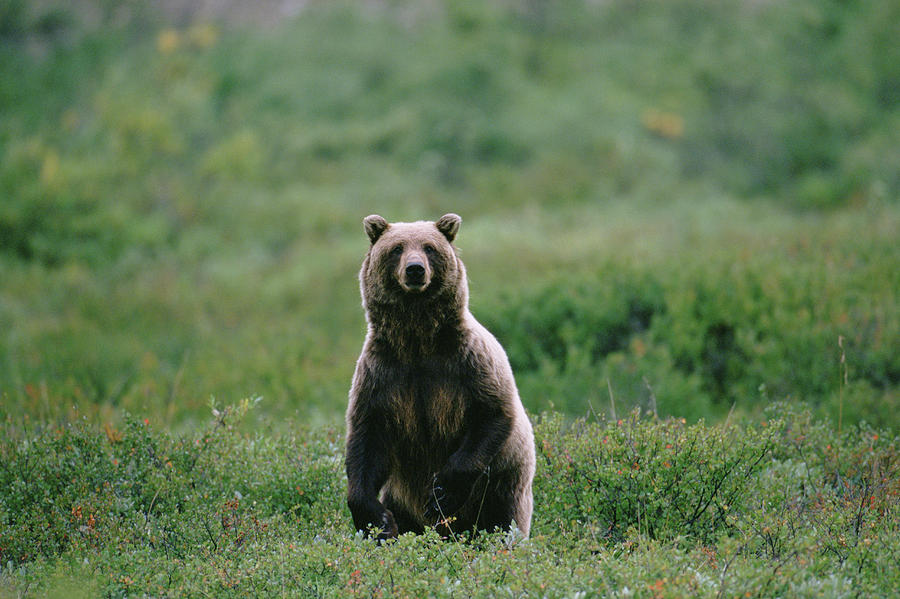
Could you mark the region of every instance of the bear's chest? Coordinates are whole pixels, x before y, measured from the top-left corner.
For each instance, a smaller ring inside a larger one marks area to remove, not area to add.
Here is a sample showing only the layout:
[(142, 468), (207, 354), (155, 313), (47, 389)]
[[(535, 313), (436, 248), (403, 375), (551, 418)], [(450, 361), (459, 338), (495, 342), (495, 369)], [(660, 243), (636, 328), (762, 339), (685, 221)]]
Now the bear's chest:
[(430, 454), (452, 452), (460, 438), (469, 402), (466, 389), (466, 377), (449, 361), (424, 361), (413, 365), (398, 365), (385, 374), (384, 383), (389, 436), (395, 444), (409, 445), (412, 451)]

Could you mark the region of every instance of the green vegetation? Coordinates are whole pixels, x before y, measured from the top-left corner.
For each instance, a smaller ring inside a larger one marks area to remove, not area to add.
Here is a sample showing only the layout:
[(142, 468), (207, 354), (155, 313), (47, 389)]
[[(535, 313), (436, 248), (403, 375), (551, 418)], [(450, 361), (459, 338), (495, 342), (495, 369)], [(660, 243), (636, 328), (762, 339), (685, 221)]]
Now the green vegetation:
[[(521, 282), (515, 289), (477, 301), (478, 313), (504, 342), (527, 398), (542, 408), (554, 406), (569, 413), (586, 413), (585, 400), (606, 411), (611, 387), (615, 398), (666, 414), (694, 418), (725, 415), (732, 407), (756, 412), (773, 399), (789, 398), (817, 403), (820, 412), (836, 419), (843, 400), (843, 418), (883, 425), (897, 425), (891, 406), (897, 406), (898, 347), (900, 323), (896, 310), (900, 282), (896, 244), (897, 221), (876, 222), (872, 216), (841, 214), (807, 220), (791, 219), (790, 232), (773, 230), (785, 221), (753, 222), (754, 213), (728, 206), (730, 217), (751, 220), (751, 224), (726, 224), (711, 216), (715, 228), (707, 233), (697, 221), (674, 234), (665, 230), (682, 209), (672, 208), (638, 222), (619, 222), (596, 227), (618, 237), (655, 237), (651, 242), (631, 242), (627, 253), (618, 252), (616, 239), (589, 270), (578, 264), (538, 281)], [(841, 352), (852, 376), (842, 382)], [(867, 231), (862, 241), (854, 231)], [(695, 247), (701, 255), (688, 258)]]
[(429, 11), (401, 3), (374, 11), (319, 5), (274, 28), (225, 28), (199, 23), (174, 29), (136, 6), (101, 29), (79, 28), (76, 20), (6, 1), (9, 24), (0, 38), (0, 196), (0, 392), (10, 413), (64, 419), (73, 407), (98, 422), (117, 422), (123, 410), (148, 415), (155, 423), (188, 428), (204, 415), (209, 397), (263, 396), (262, 419), (303, 418), (326, 424), (339, 417), (364, 329), (355, 276), (366, 246), (359, 222), (372, 211), (398, 221), (457, 211), (465, 220), (459, 240), (472, 280), (473, 310), (508, 346), (527, 407), (581, 415), (607, 405), (610, 388), (622, 408), (655, 402), (660, 415), (721, 418), (732, 409), (755, 414), (772, 399), (805, 400), (822, 416), (894, 426), (898, 422), (900, 235), (897, 65), (892, 32), (897, 4), (684, 2), (536, 3), (521, 11), (483, 3), (447, 2)]
[(433, 531), (419, 537), (408, 535), (384, 546), (355, 535), (345, 506), (340, 432), (303, 428), (288, 435), (241, 434), (236, 426), (252, 403), (247, 401), (233, 408), (219, 408), (211, 425), (186, 436), (173, 437), (140, 420), (127, 418), (122, 428), (99, 429), (78, 421), (61, 426), (23, 428), (6, 426), (0, 447), (0, 519), (1, 592), (27, 591), (40, 596), (237, 596), (343, 597), (347, 596), (448, 597), (544, 596), (686, 597), (757, 596), (823, 597), (890, 596), (900, 582), (895, 565), (900, 554), (900, 477), (897, 440), (864, 426), (840, 432), (811, 420), (808, 414), (779, 408), (758, 424), (692, 424), (631, 414), (616, 422), (591, 419), (566, 424), (557, 415), (537, 418), (538, 471), (535, 483), (536, 514), (529, 541), (507, 533), (483, 535), (469, 542), (442, 542)]
[[(0, 539), (0, 594), (139, 596), (424, 596), (886, 596), (898, 586), (897, 426), (900, 422), (900, 83), (900, 5), (893, 0), (768, 2), (684, 0), (498, 3), (457, 0), (353, 4), (311, 3), (296, 17), (273, 25), (168, 21), (148, 3), (79, 0), (76, 5), (0, 0)], [(343, 501), (341, 415), (364, 328), (356, 275), (366, 247), (361, 218), (376, 211), (390, 220), (433, 219), (452, 210), (465, 219), (458, 240), (470, 277), (473, 312), (507, 347), (524, 402), (536, 419), (539, 459), (533, 539), (488, 534), (468, 543), (446, 543), (429, 534), (378, 547), (353, 535)], [(259, 399), (208, 414), (244, 396)]]

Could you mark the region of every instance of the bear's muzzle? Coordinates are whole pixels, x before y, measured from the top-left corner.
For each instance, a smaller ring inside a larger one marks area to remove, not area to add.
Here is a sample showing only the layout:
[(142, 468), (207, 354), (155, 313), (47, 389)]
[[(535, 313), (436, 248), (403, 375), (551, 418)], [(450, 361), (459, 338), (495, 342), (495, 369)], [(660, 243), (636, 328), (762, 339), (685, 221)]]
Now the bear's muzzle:
[(405, 257), (401, 268), (399, 281), (402, 288), (407, 292), (418, 293), (424, 291), (430, 283), (430, 270), (426, 259), (418, 253), (411, 253)]

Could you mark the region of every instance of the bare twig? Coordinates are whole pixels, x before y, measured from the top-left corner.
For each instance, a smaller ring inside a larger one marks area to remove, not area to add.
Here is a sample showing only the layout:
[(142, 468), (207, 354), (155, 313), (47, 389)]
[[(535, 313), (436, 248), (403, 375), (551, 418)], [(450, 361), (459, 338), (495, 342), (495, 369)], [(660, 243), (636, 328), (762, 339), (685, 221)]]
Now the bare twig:
[(607, 378), (607, 383), (610, 402), (612, 419), (615, 421), (617, 420), (616, 413), (614, 397), (611, 385), (609, 378)]

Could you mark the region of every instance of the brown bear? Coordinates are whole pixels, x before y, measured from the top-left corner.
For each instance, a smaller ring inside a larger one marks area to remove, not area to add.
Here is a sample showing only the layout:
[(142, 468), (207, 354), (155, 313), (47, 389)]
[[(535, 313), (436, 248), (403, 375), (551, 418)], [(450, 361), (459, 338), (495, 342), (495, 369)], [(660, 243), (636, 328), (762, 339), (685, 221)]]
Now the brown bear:
[(367, 322), (367, 334), (352, 383), (347, 412), (346, 470), (348, 477), (348, 504), (357, 530), (376, 530), (379, 541), (434, 526), (445, 536), (511, 527), (513, 521), (526, 536), (530, 529), (535, 454), (532, 428), (520, 400), (506, 353), (494, 336), (475, 320), (468, 308), (468, 287), (465, 269), (452, 243), (462, 221), (456, 214), (447, 214), (435, 222), (391, 223), (374, 214), (363, 221), (371, 243), (360, 272), (360, 286)]

